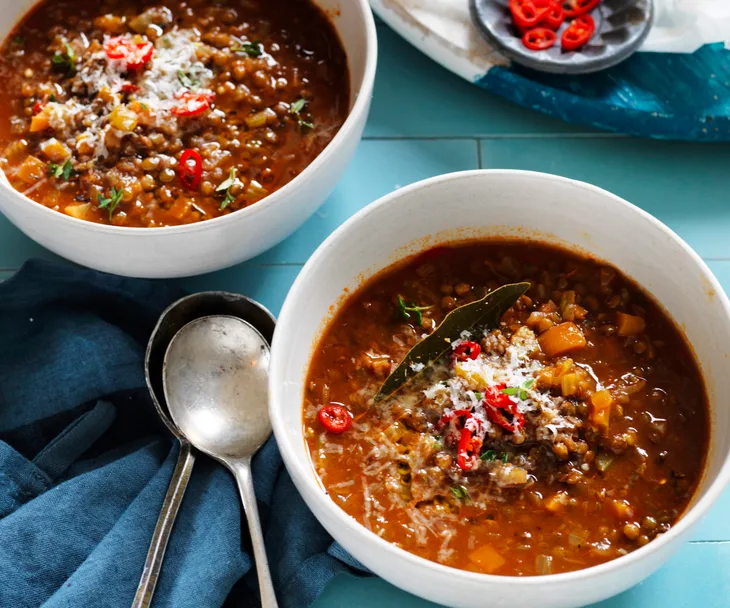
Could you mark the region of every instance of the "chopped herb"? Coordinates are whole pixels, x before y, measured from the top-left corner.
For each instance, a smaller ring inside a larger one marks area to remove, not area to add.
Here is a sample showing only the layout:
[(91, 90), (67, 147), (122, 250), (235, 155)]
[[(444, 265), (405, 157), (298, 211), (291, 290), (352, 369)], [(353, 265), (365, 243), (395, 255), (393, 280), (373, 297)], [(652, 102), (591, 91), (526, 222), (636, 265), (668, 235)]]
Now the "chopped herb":
[(309, 102), (303, 98), (299, 98), (291, 104), (290, 109), (291, 114), (297, 117), (297, 122), (300, 129), (306, 128), (313, 129), (314, 127), (313, 122), (302, 119), (301, 113), (304, 108)]
[(491, 462), (495, 461), (497, 457), (497, 452), (494, 450), (487, 450), (481, 455), (481, 459), (482, 461)]
[(57, 53), (52, 56), (52, 63), (55, 68), (66, 73), (67, 75), (71, 75), (75, 72), (76, 66), (76, 55), (72, 48), (68, 43), (63, 43), (66, 49), (66, 53)]
[(101, 193), (97, 195), (99, 209), (107, 209), (109, 213), (109, 219), (111, 220), (115, 210), (121, 201), (123, 194), (123, 189), (116, 190), (115, 188), (111, 188), (110, 197), (104, 197)]
[(25, 39), (23, 36), (17, 35), (13, 37), (13, 41), (16, 45), (23, 46), (25, 43)]
[(298, 115), (307, 103), (308, 102), (304, 98), (300, 98), (291, 104), (290, 111), (292, 113)]
[(196, 88), (199, 83), (193, 78), (182, 70), (177, 70), (177, 76), (179, 81), (185, 88), (192, 89)]
[(502, 453), (501, 458), (502, 461), (505, 465), (508, 461), (508, 455), (505, 451), (505, 453)]
[(140, 105), (143, 110), (147, 110), (148, 108), (147, 104), (142, 102), (140, 102)]
[(229, 191), (236, 181), (236, 168), (232, 167), (230, 170), (229, 177), (225, 180), (216, 188), (216, 192), (220, 192), (225, 191), (225, 196), (220, 207), (221, 210), (225, 209), (228, 205), (236, 200), (236, 197)]
[(63, 165), (59, 165), (55, 163), (48, 163), (48, 172), (49, 176), (56, 178), (62, 178), (66, 181), (68, 181), (73, 173), (73, 166), (70, 160), (71, 159), (67, 159)]
[(56, 98), (55, 94), (52, 93), (49, 98), (49, 102), (53, 103), (56, 102)]
[(238, 46), (231, 49), (234, 53), (241, 55), (246, 55), (250, 57), (260, 57), (263, 53), (262, 46), (260, 42), (256, 41), (257, 42), (245, 42)]
[(501, 393), (509, 396), (513, 396), (518, 395), (520, 400), (526, 400), (528, 396), (527, 390), (531, 388), (534, 383), (534, 378), (530, 378), (523, 383), (520, 387), (510, 387), (503, 389), (501, 389)]
[(474, 393), (477, 400), (481, 400), (483, 397), (483, 393), (481, 392), (476, 392)]
[(418, 306), (413, 302), (407, 304), (403, 298), (398, 294), (398, 305), (402, 315), (406, 320), (411, 319), (411, 314), (419, 326), (422, 325), (423, 318), (422, 311), (430, 310), (434, 306)]
[(466, 501), (471, 500), (467, 489), (462, 485), (451, 488), (451, 491), (457, 499)]

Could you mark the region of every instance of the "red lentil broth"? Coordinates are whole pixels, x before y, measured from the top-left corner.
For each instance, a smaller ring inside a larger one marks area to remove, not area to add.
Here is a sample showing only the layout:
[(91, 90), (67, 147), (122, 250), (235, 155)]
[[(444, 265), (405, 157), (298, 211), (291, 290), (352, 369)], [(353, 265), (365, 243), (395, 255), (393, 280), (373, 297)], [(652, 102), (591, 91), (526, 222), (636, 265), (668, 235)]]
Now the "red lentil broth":
[(32, 9), (10, 34), (0, 50), (0, 75), (5, 83), (0, 94), (0, 165), (14, 187), (42, 205), (81, 219), (120, 226), (151, 227), (185, 224), (222, 216), (253, 204), (290, 182), (325, 148), (343, 124), (349, 109), (349, 74), (344, 50), (331, 23), (317, 7), (303, 0), (165, 0), (103, 0), (91, 3), (78, 0), (45, 0)]
[[(385, 270), (352, 295), (336, 314), (317, 346), (310, 366), (304, 409), (304, 430), (313, 463), (333, 502), (375, 533), (414, 554), (460, 569), (504, 575), (536, 575), (571, 571), (603, 563), (634, 550), (669, 530), (689, 504), (702, 475), (709, 438), (708, 404), (705, 387), (691, 349), (667, 315), (642, 289), (616, 270), (586, 257), (534, 242), (493, 241), (438, 249)], [(384, 402), (374, 403), (372, 398), (390, 371), (450, 310), (481, 297), (498, 286), (522, 280), (531, 282), (530, 290), (503, 316), (498, 329), (474, 332), (463, 344), (477, 344), (471, 352), (463, 346)], [(490, 396), (509, 400), (523, 424), (515, 433), (483, 411), (490, 409)], [(341, 434), (328, 432), (318, 414), (332, 403), (346, 406), (353, 424)], [(481, 433), (476, 461), (467, 470), (460, 467), (461, 440), (470, 424)]]

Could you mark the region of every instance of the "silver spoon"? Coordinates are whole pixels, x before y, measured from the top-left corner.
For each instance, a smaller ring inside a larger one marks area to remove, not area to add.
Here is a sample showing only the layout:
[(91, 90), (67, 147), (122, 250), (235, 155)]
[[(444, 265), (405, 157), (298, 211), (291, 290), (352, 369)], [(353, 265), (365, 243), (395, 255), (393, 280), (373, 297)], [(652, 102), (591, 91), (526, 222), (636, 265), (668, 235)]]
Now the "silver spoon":
[(150, 337), (145, 356), (145, 377), (152, 401), (162, 421), (180, 444), (178, 458), (151, 541), (139, 584), (131, 608), (147, 608), (151, 605), (169, 539), (192, 472), (196, 453), (189, 442), (182, 434), (170, 417), (165, 400), (162, 379), (163, 360), (171, 340), (180, 329), (194, 319), (215, 314), (230, 315), (246, 320), (258, 329), (270, 345), (276, 321), (269, 311), (257, 302), (239, 294), (220, 291), (210, 291), (188, 295), (170, 305), (161, 315)]
[(250, 324), (236, 317), (218, 315), (199, 318), (185, 325), (170, 342), (163, 362), (163, 387), (170, 415), (181, 432), (196, 448), (221, 462), (231, 471), (236, 479), (250, 530), (261, 595), (262, 608), (276, 608), (277, 604), (268, 564), (251, 474), (251, 458), (271, 434), (271, 425), (268, 413), (268, 371), (270, 348), (264, 337)]

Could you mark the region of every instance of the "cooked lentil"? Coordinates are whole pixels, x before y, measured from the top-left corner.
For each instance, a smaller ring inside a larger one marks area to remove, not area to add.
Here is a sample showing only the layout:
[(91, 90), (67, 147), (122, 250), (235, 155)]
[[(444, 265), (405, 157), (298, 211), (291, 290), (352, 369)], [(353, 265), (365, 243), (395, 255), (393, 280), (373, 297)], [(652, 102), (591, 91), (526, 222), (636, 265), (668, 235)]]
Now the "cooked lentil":
[[(457, 568), (506, 575), (533, 575), (573, 571), (620, 557), (669, 530), (687, 506), (702, 475), (708, 443), (709, 429), (707, 392), (690, 348), (674, 324), (647, 293), (615, 269), (570, 252), (532, 242), (497, 241), (439, 248), (382, 272), (349, 298), (331, 322), (317, 346), (309, 370), (303, 417), (304, 431), (314, 466), (332, 500), (374, 533), (417, 555)], [(435, 363), (389, 399), (375, 404), (373, 397), (387, 375), (434, 324), (439, 323), (452, 308), (475, 300), (501, 285), (523, 280), (531, 282), (530, 290), (503, 316), (497, 330), (473, 329), (454, 344), (453, 354)], [(353, 417), (351, 426), (338, 436), (327, 432), (317, 420), (317, 411), (331, 402), (345, 405)]]
[[(165, 0), (103, 0), (91, 3), (78, 0), (46, 0), (35, 6), (10, 34), (0, 49), (0, 108), (0, 164), (14, 188), (47, 207), (81, 219), (120, 226), (155, 227), (185, 224), (217, 217), (250, 206), (290, 182), (326, 147), (344, 122), (349, 106), (349, 75), (344, 50), (331, 24), (320, 10), (307, 1), (277, 0)], [(185, 149), (199, 153), (201, 159), (178, 164)], [(121, 190), (122, 198), (113, 210), (101, 203)]]

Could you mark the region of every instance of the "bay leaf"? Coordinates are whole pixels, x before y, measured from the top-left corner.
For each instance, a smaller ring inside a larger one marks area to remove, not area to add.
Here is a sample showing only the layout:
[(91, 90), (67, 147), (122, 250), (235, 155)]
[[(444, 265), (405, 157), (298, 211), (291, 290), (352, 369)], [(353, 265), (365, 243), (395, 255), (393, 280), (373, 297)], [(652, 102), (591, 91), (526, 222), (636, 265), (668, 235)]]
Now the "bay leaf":
[[(481, 299), (461, 306), (451, 311), (434, 331), (415, 345), (392, 373), (388, 376), (375, 397), (376, 402), (392, 395), (425, 369), (435, 363), (439, 358), (452, 349), (452, 343), (460, 338), (462, 332), (478, 325), (491, 329), (497, 328), (502, 316), (530, 287), (530, 282), (522, 282), (503, 286), (491, 292)], [(418, 371), (414, 371), (413, 366), (420, 367), (420, 363), (424, 366)]]

